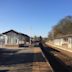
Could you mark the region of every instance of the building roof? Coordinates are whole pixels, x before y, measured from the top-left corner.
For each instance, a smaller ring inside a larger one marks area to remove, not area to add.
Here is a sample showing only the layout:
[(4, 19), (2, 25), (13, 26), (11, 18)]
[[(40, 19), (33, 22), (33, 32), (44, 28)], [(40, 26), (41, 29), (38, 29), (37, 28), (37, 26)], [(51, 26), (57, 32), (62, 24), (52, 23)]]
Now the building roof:
[(69, 34), (61, 36), (54, 38), (57, 39), (63, 38), (72, 37), (72, 34)]
[(1, 34), (6, 34), (10, 32), (15, 32), (13, 33), (20, 34), (16, 31), (14, 30), (11, 30), (7, 31)]
[(20, 35), (24, 36), (29, 37), (28, 35), (18, 32), (14, 30), (11, 30), (7, 31), (1, 34), (6, 34), (10, 32), (13, 32), (19, 35)]

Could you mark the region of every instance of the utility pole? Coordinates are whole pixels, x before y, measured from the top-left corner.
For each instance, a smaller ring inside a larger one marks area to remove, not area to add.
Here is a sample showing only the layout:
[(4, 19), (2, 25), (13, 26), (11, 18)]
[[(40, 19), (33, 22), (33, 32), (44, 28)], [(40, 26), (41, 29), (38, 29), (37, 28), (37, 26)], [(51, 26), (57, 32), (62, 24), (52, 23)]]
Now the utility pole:
[(32, 43), (31, 40), (32, 42), (31, 34), (31, 30), (32, 30), (30, 26), (30, 47)]
[(31, 36), (30, 38), (30, 46), (31, 44)]

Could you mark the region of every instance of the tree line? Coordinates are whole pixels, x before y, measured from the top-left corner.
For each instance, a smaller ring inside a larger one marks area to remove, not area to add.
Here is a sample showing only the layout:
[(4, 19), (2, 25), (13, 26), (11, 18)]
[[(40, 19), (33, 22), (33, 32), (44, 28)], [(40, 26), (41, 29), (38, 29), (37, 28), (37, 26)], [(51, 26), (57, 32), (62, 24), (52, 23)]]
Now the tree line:
[(55, 25), (49, 33), (48, 35), (48, 39), (53, 39), (57, 37), (59, 37), (65, 35), (72, 34), (72, 16), (67, 16), (65, 17), (58, 22), (59, 23)]

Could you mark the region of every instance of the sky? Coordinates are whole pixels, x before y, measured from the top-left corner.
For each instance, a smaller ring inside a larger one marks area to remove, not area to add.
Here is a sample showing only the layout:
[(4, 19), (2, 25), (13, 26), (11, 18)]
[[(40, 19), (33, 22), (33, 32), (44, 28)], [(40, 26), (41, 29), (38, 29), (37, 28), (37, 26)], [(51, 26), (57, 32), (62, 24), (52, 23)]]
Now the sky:
[(25, 34), (27, 34), (31, 36), (36, 36), (34, 35), (39, 36), (47, 37), (48, 36), (48, 32), (50, 32), (50, 31), (54, 25), (56, 25), (60, 20), (66, 16), (70, 16), (71, 15), (72, 17), (72, 0), (0, 0), (0, 33), (7, 31), (11, 29), (15, 30), (19, 32), (21, 32)]

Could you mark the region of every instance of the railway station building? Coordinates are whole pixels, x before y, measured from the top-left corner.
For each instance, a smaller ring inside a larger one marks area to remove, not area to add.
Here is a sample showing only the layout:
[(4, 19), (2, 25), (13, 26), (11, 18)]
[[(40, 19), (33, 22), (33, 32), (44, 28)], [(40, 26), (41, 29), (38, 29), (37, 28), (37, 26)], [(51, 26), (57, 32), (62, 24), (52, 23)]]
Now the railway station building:
[(0, 35), (0, 45), (2, 45), (8, 47), (15, 46), (13, 47), (18, 47), (19, 45), (29, 43), (30, 37), (28, 35), (21, 33), (18, 32), (14, 30), (10, 30), (5, 32), (1, 34)]
[(72, 48), (72, 34), (68, 35), (61, 36), (59, 37), (54, 39), (53, 41), (54, 45), (56, 45), (68, 48)]

